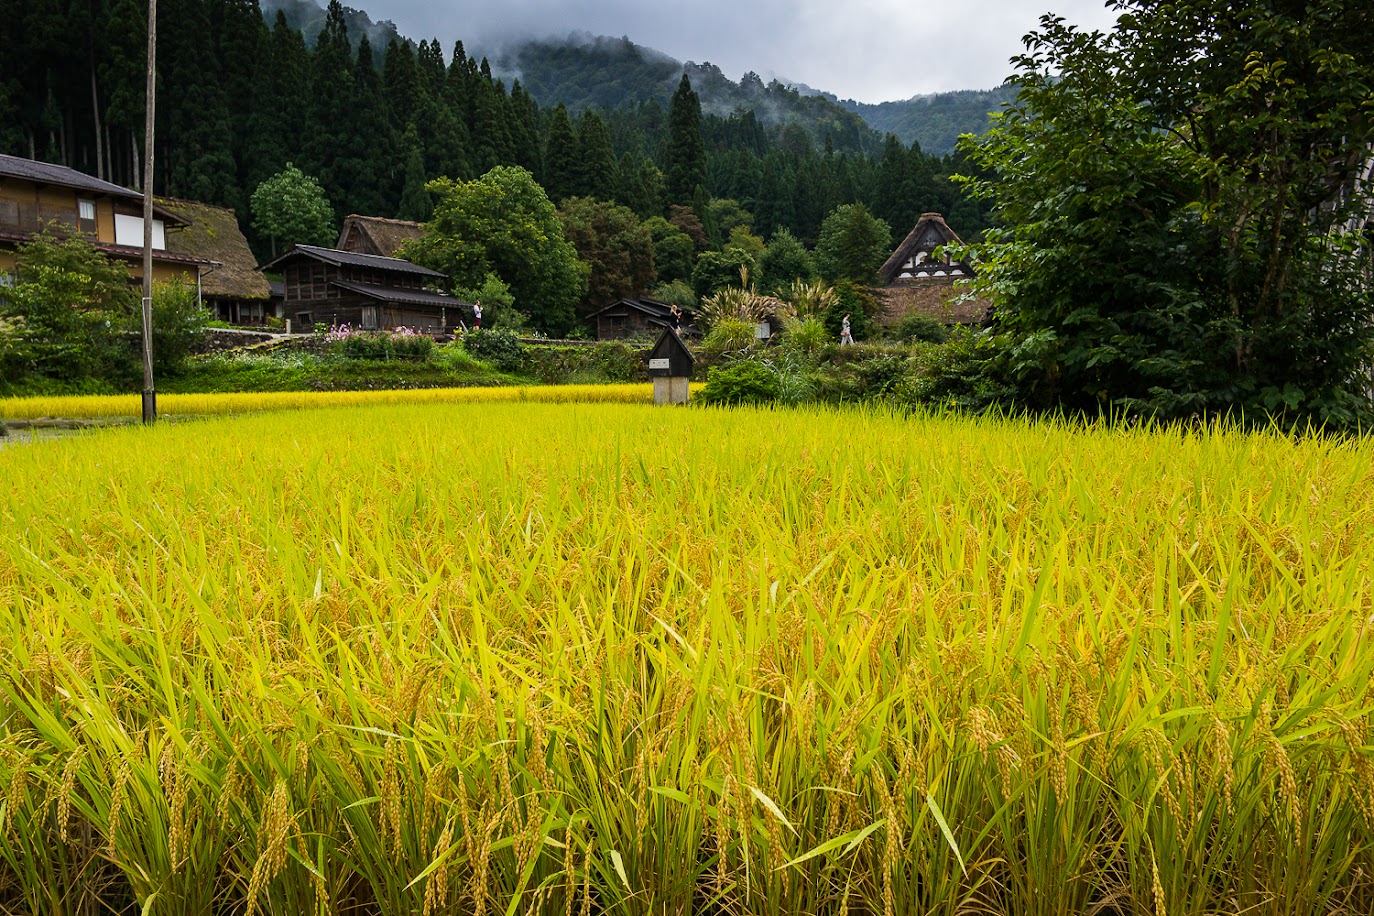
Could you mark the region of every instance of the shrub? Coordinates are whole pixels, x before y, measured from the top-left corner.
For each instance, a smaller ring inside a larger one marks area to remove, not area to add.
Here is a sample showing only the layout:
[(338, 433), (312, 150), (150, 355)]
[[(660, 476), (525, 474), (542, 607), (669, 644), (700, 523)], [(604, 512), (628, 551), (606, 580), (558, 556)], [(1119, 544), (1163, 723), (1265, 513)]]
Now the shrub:
[(928, 316), (917, 314), (908, 314), (902, 318), (894, 328), (894, 336), (899, 340), (906, 342), (918, 342), (943, 343), (949, 338), (949, 329), (943, 324), (937, 320)]
[(397, 359), (413, 361), (426, 361), (434, 350), (433, 339), (402, 326), (391, 332), (364, 332), (346, 324), (330, 328), (325, 336), (327, 349), (347, 359), (366, 360), (386, 360)]
[(522, 347), (514, 334), (503, 330), (483, 330), (469, 333), (463, 337), (464, 346), (469, 354), (504, 371), (515, 371), (520, 367)]
[(819, 318), (810, 317), (787, 322), (783, 339), (784, 346), (809, 358), (815, 358), (832, 340), (826, 326)]
[(191, 351), (201, 340), (211, 316), (201, 305), (196, 289), (185, 281), (179, 279), (169, 282), (154, 283), (152, 307), (154, 368), (159, 374), (180, 372)]
[(757, 342), (755, 334), (756, 322), (735, 318), (724, 318), (714, 323), (702, 342), (702, 349), (714, 353), (721, 353), (746, 351), (754, 347)]
[(484, 362), (473, 355), (467, 350), (462, 340), (458, 339), (443, 347), (437, 348), (435, 352), (436, 361), (444, 367), (457, 372), (487, 371), (491, 368)]
[(893, 400), (910, 405), (935, 405), (977, 412), (996, 406), (1010, 406), (1016, 393), (1015, 387), (1007, 381), (1004, 366), (1006, 356), (998, 339), (989, 334), (961, 328), (955, 330), (945, 344), (919, 344), (908, 364), (906, 374), (892, 389)]
[(653, 298), (671, 305), (676, 305), (680, 308), (695, 310), (698, 304), (698, 300), (690, 285), (682, 280), (673, 280), (653, 287), (651, 293)]
[(782, 392), (777, 375), (767, 366), (753, 360), (744, 360), (725, 367), (714, 367), (709, 372), (707, 381), (700, 396), (700, 402), (709, 405), (726, 405), (771, 403), (778, 400)]
[(418, 361), (428, 360), (434, 349), (433, 339), (426, 335), (419, 334), (411, 329), (404, 327), (399, 327), (389, 335), (391, 354), (394, 358)]

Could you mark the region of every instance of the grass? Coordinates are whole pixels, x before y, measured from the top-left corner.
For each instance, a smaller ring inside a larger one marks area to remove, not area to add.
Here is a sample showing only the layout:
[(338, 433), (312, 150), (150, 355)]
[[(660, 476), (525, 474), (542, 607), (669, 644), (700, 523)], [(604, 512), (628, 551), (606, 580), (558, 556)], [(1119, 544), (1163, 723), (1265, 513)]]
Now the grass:
[(191, 425), (125, 429), (0, 451), (0, 875), (0, 911), (90, 913), (95, 902), (154, 913), (793, 914), (1366, 914), (1374, 910), (1374, 441), (891, 415), (865, 411), (680, 411), (625, 404), (429, 403), (238, 417)]

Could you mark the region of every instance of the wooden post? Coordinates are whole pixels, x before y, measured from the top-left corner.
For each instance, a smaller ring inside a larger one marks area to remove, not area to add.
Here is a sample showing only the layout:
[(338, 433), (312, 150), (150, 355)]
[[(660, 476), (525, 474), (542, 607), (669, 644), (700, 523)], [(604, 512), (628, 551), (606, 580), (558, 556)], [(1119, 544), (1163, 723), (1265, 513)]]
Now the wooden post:
[(156, 422), (156, 399), (152, 365), (153, 207), (156, 30), (156, 0), (148, 0), (148, 34), (145, 127), (145, 164), (143, 180), (144, 201), (143, 210), (144, 247), (143, 258), (142, 345), (144, 380), (142, 395), (142, 418), (144, 425)]

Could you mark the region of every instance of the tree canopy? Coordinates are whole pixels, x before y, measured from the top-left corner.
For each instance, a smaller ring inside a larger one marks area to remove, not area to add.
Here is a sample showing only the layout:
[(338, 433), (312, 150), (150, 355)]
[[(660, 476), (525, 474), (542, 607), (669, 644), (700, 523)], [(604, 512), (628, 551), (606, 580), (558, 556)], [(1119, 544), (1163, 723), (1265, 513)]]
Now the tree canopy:
[(624, 297), (641, 294), (656, 278), (653, 240), (649, 232), (629, 208), (587, 197), (575, 197), (564, 201), (558, 212), (565, 236), (576, 250), (579, 258), (589, 269), (588, 291), (579, 308), (579, 319)]
[(565, 334), (575, 323), (575, 306), (587, 290), (587, 269), (565, 236), (553, 205), (529, 172), (518, 166), (497, 166), (478, 179), (464, 182), (441, 178), (427, 186), (436, 203), (424, 236), (406, 245), (402, 256), (448, 275), (454, 289), (479, 290), (491, 275), (506, 283), (517, 307), (538, 330), (553, 334)]
[(274, 254), (279, 241), (285, 246), (293, 244), (328, 245), (334, 238), (333, 211), (319, 182), (288, 162), (286, 168), (261, 183), (253, 193), (251, 200), (254, 228), (272, 240)]
[(1338, 229), (1369, 202), (1352, 181), (1374, 139), (1374, 42), (1363, 1), (1335, 0), (1315, 6), (1270, 0), (1234, 4), (1211, 0), (1188, 0), (1162, 5), (1144, 0), (1119, 0), (1117, 26), (1108, 33), (1089, 33), (1047, 16), (1017, 61), (1019, 97), (985, 138), (967, 144), (972, 161), (995, 176), (972, 184), (995, 205), (1004, 224), (981, 250), (981, 286), (994, 300), (1011, 349), (1010, 367), (1031, 402), (1085, 409), (1121, 409), (1166, 417), (1234, 410), (1347, 425), (1369, 417), (1369, 399), (1357, 391), (1373, 338), (1369, 245)]
[(875, 280), (878, 269), (891, 253), (891, 228), (886, 222), (876, 217), (862, 204), (847, 204), (837, 208), (824, 220), (815, 252), (815, 264), (821, 275), (832, 283), (847, 280), (862, 284), (872, 284)]

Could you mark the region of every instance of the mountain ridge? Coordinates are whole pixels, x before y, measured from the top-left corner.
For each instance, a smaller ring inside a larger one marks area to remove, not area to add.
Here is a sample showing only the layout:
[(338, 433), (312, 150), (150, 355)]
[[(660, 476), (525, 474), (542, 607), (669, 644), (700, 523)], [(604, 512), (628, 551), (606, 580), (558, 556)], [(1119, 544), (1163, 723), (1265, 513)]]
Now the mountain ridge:
[[(1015, 95), (1009, 87), (919, 95), (903, 100), (866, 104), (800, 83), (774, 78), (766, 81), (753, 70), (733, 81), (717, 66), (708, 62), (680, 61), (659, 50), (633, 42), (628, 36), (614, 37), (574, 31), (563, 39), (530, 39), (483, 47), (478, 43), (469, 44), (470, 53), (488, 58), (493, 74), (511, 84), (516, 80), (543, 106), (565, 105), (574, 115), (590, 107), (608, 110), (656, 101), (665, 107), (683, 73), (688, 74), (706, 112), (727, 116), (738, 111), (752, 111), (763, 126), (777, 132), (796, 124), (814, 146), (868, 152), (878, 149), (885, 135), (892, 132), (906, 147), (915, 142), (928, 154), (952, 154), (959, 134), (980, 133), (988, 127), (990, 113)], [(271, 21), (281, 9), (291, 27), (299, 28), (311, 44), (323, 26), (324, 8), (315, 0), (261, 0), (264, 17)], [(378, 53), (391, 41), (417, 43), (417, 39), (403, 35), (391, 20), (373, 21), (365, 11), (346, 6), (350, 36), (366, 35)]]

